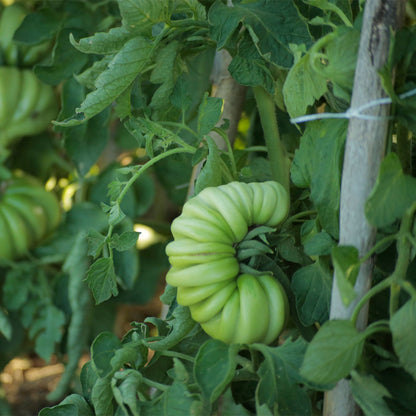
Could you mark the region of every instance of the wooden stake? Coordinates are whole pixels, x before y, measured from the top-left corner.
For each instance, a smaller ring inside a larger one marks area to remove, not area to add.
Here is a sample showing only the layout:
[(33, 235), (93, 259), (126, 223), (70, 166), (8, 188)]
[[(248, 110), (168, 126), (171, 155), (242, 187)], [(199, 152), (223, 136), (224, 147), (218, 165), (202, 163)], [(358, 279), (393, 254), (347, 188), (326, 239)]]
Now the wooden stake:
[[(344, 159), (341, 190), (340, 223), (340, 245), (356, 246), (361, 257), (374, 245), (376, 230), (367, 223), (364, 211), (365, 203), (376, 181), (381, 161), (384, 155), (388, 128), (388, 118), (390, 108), (387, 104), (370, 108), (366, 113), (381, 118), (377, 120), (366, 120), (359, 118), (351, 118), (348, 129)], [(398, 28), (404, 16), (405, 0), (366, 0), (360, 42), (351, 103), (351, 108), (356, 108), (374, 100), (378, 100), (386, 95), (382, 87), (378, 71), (387, 63), (392, 32)], [(355, 286), (356, 300), (346, 308), (341, 299), (335, 276), (334, 280), (331, 303), (330, 319), (350, 319), (353, 308), (371, 286), (373, 267), (373, 260), (370, 259), (362, 265)], [(348, 380), (341, 380), (333, 390), (325, 394), (324, 416), (355, 416), (362, 413), (352, 398)], [(357, 322), (358, 329), (363, 330), (367, 324), (368, 305), (362, 309)]]

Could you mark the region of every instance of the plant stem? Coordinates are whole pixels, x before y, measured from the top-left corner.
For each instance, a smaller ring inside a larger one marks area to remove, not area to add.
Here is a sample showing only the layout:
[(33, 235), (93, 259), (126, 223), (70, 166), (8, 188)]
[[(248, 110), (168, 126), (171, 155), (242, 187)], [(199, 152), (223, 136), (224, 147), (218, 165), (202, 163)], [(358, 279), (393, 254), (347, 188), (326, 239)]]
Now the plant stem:
[(378, 321), (373, 323), (367, 327), (364, 333), (366, 338), (370, 336), (375, 333), (381, 332), (385, 332), (390, 333), (389, 322), (388, 320), (384, 320), (382, 321)]
[(255, 86), (253, 90), (257, 105), (268, 151), (272, 174), (273, 179), (283, 185), (289, 194), (289, 164), (285, 154), (285, 150), (281, 141), (275, 111), (275, 105), (273, 97), (261, 86)]
[[(159, 161), (165, 158), (175, 154), (182, 153), (194, 153), (196, 149), (191, 146), (184, 147), (180, 147), (172, 149), (160, 154), (146, 162), (144, 165), (140, 165), (136, 171), (132, 176), (127, 182), (115, 201), (115, 204), (121, 204), (122, 201), (128, 190), (139, 177), (148, 169)], [(106, 238), (109, 238), (112, 234), (113, 229), (113, 225), (110, 225), (107, 234)]]
[(156, 382), (147, 378), (143, 377), (143, 382), (148, 386), (157, 389), (157, 390), (166, 391), (169, 389), (169, 386)]
[(394, 280), (393, 274), (387, 278), (371, 288), (359, 301), (356, 305), (351, 316), (351, 320), (355, 325), (357, 320), (359, 313), (364, 305), (374, 296), (380, 292), (390, 287)]
[(174, 351), (165, 350), (159, 353), (162, 355), (176, 358), (179, 358), (187, 361), (194, 362), (194, 358), (188, 355)]
[(411, 162), (410, 158), (411, 152), (411, 142), (409, 139), (409, 132), (407, 128), (399, 124), (397, 131), (397, 153), (400, 159), (404, 173), (409, 173), (411, 168)]
[(376, 253), (378, 249), (390, 241), (397, 239), (398, 235), (399, 234), (392, 234), (394, 235), (389, 235), (380, 240), (361, 258), (360, 263), (363, 263), (367, 261), (372, 255)]

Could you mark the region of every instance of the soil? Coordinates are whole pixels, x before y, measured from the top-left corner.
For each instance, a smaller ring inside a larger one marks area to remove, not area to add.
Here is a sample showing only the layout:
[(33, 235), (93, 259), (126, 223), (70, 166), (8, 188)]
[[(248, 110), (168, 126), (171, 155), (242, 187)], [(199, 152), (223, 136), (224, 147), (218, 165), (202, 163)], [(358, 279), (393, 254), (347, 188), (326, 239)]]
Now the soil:
[(9, 362), (0, 377), (5, 396), (11, 408), (11, 414), (14, 416), (37, 416), (39, 411), (45, 407), (53, 406), (55, 403), (48, 402), (46, 397), (56, 386), (64, 370), (63, 364), (56, 362), (56, 359), (52, 359), (47, 365), (44, 361), (37, 357), (26, 357), (24, 358), (16, 358)]

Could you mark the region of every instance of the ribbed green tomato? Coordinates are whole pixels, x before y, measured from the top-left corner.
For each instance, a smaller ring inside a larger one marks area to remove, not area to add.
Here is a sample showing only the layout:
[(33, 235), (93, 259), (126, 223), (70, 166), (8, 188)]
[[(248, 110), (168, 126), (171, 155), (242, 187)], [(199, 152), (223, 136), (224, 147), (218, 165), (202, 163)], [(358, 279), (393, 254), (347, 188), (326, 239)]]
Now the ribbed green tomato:
[(0, 52), (4, 64), (12, 66), (27, 67), (32, 66), (45, 56), (48, 51), (50, 50), (52, 42), (48, 41), (33, 45), (24, 45), (13, 41), (13, 36), (25, 17), (29, 13), (21, 3), (14, 3), (4, 8), (0, 15)]
[(240, 274), (240, 266), (236, 256), (236, 245), (244, 239), (250, 227), (264, 225), (273, 227), (278, 225), (286, 218), (289, 207), (289, 199), (286, 191), (279, 183), (272, 181), (260, 183), (247, 183), (234, 182), (214, 188), (207, 188), (185, 203), (182, 214), (172, 222), (173, 241), (167, 245), (166, 252), (172, 266), (166, 277), (167, 283), (177, 287), (177, 303), (190, 308), (192, 318), (200, 324), (207, 334), (226, 343), (251, 343), (258, 342), (269, 344), (276, 340), (284, 327), (288, 313), (288, 301), (283, 288), (274, 277), (268, 274), (254, 275), (244, 273)]
[(41, 132), (47, 128), (55, 117), (58, 110), (58, 106), (54, 91), (52, 87), (41, 82), (31, 70), (21, 70), (11, 67), (0, 67), (0, 147), (5, 147), (14, 141), (26, 135), (33, 135)]
[(0, 183), (0, 259), (12, 259), (19, 258), (38, 243), (54, 229), (59, 224), (60, 218), (60, 210), (59, 201), (53, 193), (47, 191), (37, 179), (17, 172), (11, 179), (5, 180)]

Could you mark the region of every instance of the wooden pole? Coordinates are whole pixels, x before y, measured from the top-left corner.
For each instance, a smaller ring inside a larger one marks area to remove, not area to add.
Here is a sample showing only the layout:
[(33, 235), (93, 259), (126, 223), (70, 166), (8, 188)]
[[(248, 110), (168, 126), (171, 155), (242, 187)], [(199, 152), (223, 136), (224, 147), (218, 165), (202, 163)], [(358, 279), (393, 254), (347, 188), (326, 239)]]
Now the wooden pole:
[[(366, 111), (368, 115), (380, 117), (376, 120), (366, 120), (356, 117), (350, 119), (347, 136), (342, 177), (340, 212), (340, 245), (356, 246), (361, 257), (374, 245), (376, 230), (367, 223), (364, 211), (365, 203), (375, 183), (379, 170), (380, 164), (385, 152), (389, 110), (389, 105), (378, 105)], [(404, 16), (405, 0), (366, 0), (351, 104), (352, 110), (371, 101), (385, 97), (378, 72), (387, 62), (392, 32), (398, 28)], [(357, 298), (346, 308), (341, 299), (335, 276), (332, 293), (330, 319), (350, 319), (353, 308), (371, 286), (373, 267), (373, 260), (369, 259), (361, 267), (355, 286)], [(358, 416), (361, 411), (354, 401), (347, 380), (341, 380), (333, 390), (325, 394), (324, 416)], [(367, 325), (368, 305), (362, 309), (357, 321), (357, 326), (360, 331)]]

